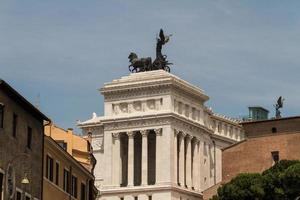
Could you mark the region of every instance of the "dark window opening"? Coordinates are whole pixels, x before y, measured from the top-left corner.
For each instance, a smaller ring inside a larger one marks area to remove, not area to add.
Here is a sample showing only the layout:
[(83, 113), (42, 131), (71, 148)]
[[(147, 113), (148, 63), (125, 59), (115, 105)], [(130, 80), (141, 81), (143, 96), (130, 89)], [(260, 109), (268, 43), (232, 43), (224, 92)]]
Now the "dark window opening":
[(152, 200), (152, 196), (150, 194), (148, 197), (148, 200)]
[(67, 143), (62, 140), (56, 140), (56, 141), (60, 147), (61, 147), (65, 150), (67, 151)]
[(59, 163), (56, 162), (56, 171), (55, 184), (58, 185), (59, 185), (59, 173), (60, 175), (59, 170)]
[(13, 137), (16, 137), (17, 131), (18, 116), (14, 113), (13, 116)]
[(4, 106), (1, 102), (0, 104), (0, 128), (3, 128), (4, 124)]
[(277, 128), (273, 127), (272, 129), (272, 133), (277, 133)]
[(2, 200), (3, 190), (3, 184), (4, 174), (0, 173), (0, 200)]
[(77, 198), (77, 177), (76, 177), (72, 175), (72, 180), (71, 195), (76, 198)]
[(86, 188), (85, 184), (81, 183), (81, 196), (80, 200), (86, 200)]
[(16, 196), (16, 200), (22, 200), (22, 195), (20, 191), (17, 191)]
[(32, 197), (26, 196), (25, 200), (31, 200), (31, 198)]
[(33, 128), (29, 127), (27, 129), (27, 146), (30, 150), (31, 149), (32, 137), (32, 129)]
[(64, 177), (63, 186), (63, 190), (67, 192), (68, 193), (70, 193), (69, 187), (70, 183), (69, 179), (70, 177), (70, 172), (65, 169), (64, 170)]
[(272, 153), (271, 151), (272, 158), (275, 164), (276, 163), (278, 162), (280, 158), (279, 157), (279, 151), (273, 151)]
[(52, 182), (53, 182), (53, 159), (51, 157), (47, 155), (46, 160), (46, 178)]

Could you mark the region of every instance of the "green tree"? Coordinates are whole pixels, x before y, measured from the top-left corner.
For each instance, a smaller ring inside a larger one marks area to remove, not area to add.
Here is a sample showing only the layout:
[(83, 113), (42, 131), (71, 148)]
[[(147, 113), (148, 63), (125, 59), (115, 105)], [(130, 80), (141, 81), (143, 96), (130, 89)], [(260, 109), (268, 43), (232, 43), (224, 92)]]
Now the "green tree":
[(233, 179), (229, 182), (221, 186), (218, 190), (217, 194), (211, 200), (293, 200), (300, 196), (300, 161), (290, 160), (282, 160), (270, 168), (266, 170), (261, 174), (253, 173), (244, 174), (240, 174)]
[(281, 160), (273, 166), (262, 173), (263, 179), (263, 186), (264, 190), (267, 195), (264, 198), (264, 200), (288, 200), (288, 199), (285, 193), (285, 189), (283, 187), (281, 177), (289, 167), (295, 164), (299, 163), (299, 161), (291, 160)]
[(300, 196), (300, 163), (299, 163), (289, 166), (281, 176), (280, 178), (282, 183), (282, 187), (284, 191), (287, 198), (288, 199), (295, 199)]
[(244, 173), (246, 174), (241, 174), (236, 177), (229, 182), (218, 189), (218, 196), (214, 196), (212, 200), (249, 200), (262, 199), (265, 195), (264, 191), (262, 187), (262, 176), (259, 174), (248, 174)]

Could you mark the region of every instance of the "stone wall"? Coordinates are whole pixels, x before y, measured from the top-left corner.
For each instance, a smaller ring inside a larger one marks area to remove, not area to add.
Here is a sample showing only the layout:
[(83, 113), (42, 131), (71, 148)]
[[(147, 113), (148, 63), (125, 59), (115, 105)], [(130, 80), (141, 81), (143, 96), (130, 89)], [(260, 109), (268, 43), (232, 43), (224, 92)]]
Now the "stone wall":
[[(26, 108), (22, 107), (1, 90), (0, 91), (0, 102), (4, 104), (4, 127), (0, 129), (0, 169), (6, 171), (7, 165), (11, 162), (16, 174), (16, 187), (27, 192), (33, 197), (41, 199), (42, 189), (42, 163), (43, 141), (43, 121), (38, 119), (34, 118)], [(28, 126), (32, 128), (32, 140), (31, 149), (27, 148), (27, 132)], [(18, 117), (17, 129), (16, 133), (16, 137), (13, 137), (13, 113), (15, 113)], [(21, 183), (21, 179), (24, 177), (24, 173), (26, 173), (30, 183), (24, 188)], [(29, 156), (18, 156), (25, 153)], [(12, 163), (11, 161), (15, 158), (16, 158)]]

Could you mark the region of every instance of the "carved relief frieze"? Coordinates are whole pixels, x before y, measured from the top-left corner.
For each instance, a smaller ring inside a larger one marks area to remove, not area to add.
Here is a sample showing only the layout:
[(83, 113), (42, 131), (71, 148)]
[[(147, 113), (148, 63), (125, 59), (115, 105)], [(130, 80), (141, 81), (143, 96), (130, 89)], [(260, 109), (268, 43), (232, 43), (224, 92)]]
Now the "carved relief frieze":
[(103, 143), (103, 137), (93, 137), (92, 140), (92, 147), (94, 152), (97, 151), (102, 151), (104, 150), (103, 146), (104, 148)]
[(170, 89), (169, 85), (159, 85), (155, 86), (150, 86), (145, 88), (141, 87), (128, 89), (124, 90), (113, 91), (109, 92), (105, 92), (104, 97), (106, 102), (107, 101), (122, 100), (127, 99), (125, 100), (136, 98), (142, 98), (152, 96), (160, 95), (165, 94), (169, 94), (171, 90)]

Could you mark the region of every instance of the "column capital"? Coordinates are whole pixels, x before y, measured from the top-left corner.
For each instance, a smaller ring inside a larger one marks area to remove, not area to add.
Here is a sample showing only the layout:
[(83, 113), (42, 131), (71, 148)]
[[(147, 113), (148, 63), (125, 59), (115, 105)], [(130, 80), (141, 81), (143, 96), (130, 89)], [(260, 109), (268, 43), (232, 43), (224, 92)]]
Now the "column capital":
[(128, 138), (133, 138), (135, 134), (135, 132), (133, 131), (129, 131), (127, 132)]
[(120, 139), (120, 133), (118, 132), (114, 132), (116, 133), (112, 133), (112, 135), (113, 139), (118, 140), (116, 139)]
[(162, 128), (157, 128), (159, 129), (154, 129), (154, 131), (156, 135), (157, 136), (161, 136), (162, 134)]
[(147, 137), (148, 134), (150, 130), (140, 130), (140, 132), (143, 137)]
[(187, 139), (185, 140), (191, 141), (193, 137), (191, 135), (187, 134), (186, 134), (185, 138)]
[(185, 138), (187, 134), (182, 131), (179, 131), (179, 133), (180, 137), (184, 139)]
[(179, 135), (181, 131), (177, 130), (179, 129), (174, 129), (174, 132), (175, 136)]

